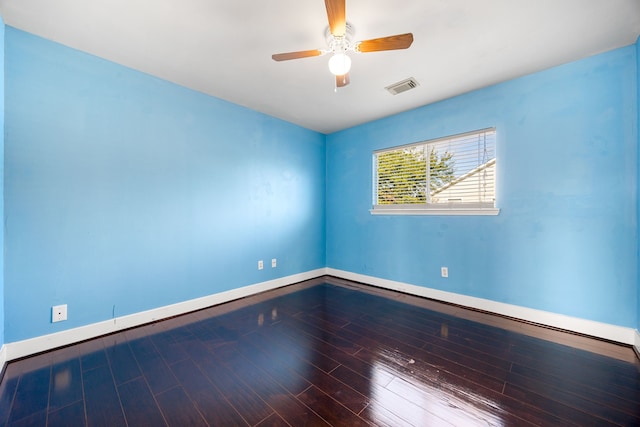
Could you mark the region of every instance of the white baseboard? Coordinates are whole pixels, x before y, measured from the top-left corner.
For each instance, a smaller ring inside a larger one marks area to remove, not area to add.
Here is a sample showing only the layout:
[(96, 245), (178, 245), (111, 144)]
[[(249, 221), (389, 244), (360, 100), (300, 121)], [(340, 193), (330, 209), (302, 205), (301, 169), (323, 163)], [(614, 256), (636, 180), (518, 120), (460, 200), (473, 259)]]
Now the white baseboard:
[(326, 268), (327, 274), (341, 278), (393, 290), (468, 307), (557, 328), (629, 345), (635, 345), (640, 353), (640, 336), (635, 329), (588, 320), (500, 302), (448, 292), (370, 276), (330, 268)]
[(633, 329), (522, 307), (404, 283), (330, 268), (323, 268), (264, 282), (158, 308), (34, 338), (5, 344), (0, 349), (0, 371), (10, 361), (56, 348), (72, 344), (107, 334), (209, 307), (326, 275), (330, 275), (371, 285), (464, 306), (597, 337), (634, 346), (640, 357), (640, 332)]
[(0, 372), (1, 372), (5, 365), (7, 361), (6, 353), (6, 345), (2, 345), (2, 346), (0, 349)]
[(326, 268), (310, 271), (214, 294), (154, 309), (59, 332), (16, 342), (6, 343), (0, 351), (0, 371), (6, 362), (56, 348), (72, 344), (107, 334), (142, 325), (159, 320), (187, 313), (252, 295), (326, 275)]

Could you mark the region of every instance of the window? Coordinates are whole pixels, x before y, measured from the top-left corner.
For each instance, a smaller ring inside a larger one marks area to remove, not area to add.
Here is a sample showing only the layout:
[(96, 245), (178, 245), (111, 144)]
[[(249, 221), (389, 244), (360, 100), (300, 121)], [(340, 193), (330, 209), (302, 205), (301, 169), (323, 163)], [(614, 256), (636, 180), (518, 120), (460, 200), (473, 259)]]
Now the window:
[(383, 150), (375, 151), (373, 155), (374, 191), (372, 214), (429, 214), (452, 215), (496, 215), (500, 212), (495, 206), (496, 156), (495, 157), (496, 135), (495, 129), (491, 128)]

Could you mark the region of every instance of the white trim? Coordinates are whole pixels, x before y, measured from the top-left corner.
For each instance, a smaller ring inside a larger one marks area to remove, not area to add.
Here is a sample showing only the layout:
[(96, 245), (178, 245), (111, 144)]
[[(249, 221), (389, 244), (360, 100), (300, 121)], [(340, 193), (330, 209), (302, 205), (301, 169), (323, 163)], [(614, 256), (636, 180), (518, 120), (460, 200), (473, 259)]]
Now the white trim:
[(375, 208), (370, 210), (371, 215), (441, 215), (472, 216), (470, 215), (479, 216), (483, 215), (486, 216), (495, 216), (500, 213), (500, 209), (496, 208), (464, 209), (465, 208), (439, 209), (432, 208), (418, 209), (414, 208), (410, 209), (403, 209), (391, 208), (387, 209), (383, 208)]
[(326, 274), (326, 268), (319, 269), (259, 283), (214, 294), (178, 303), (91, 324), (55, 333), (24, 340), (5, 344), (0, 351), (0, 370), (6, 362), (63, 346), (72, 344), (107, 334), (142, 325), (159, 320), (206, 308), (263, 292), (275, 289), (322, 276)]
[(111, 333), (235, 300), (241, 298), (327, 275), (333, 276), (394, 290), (500, 314), (541, 324), (560, 328), (635, 346), (640, 357), (640, 332), (633, 329), (576, 318), (548, 312), (423, 287), (330, 268), (321, 268), (310, 271), (239, 288), (154, 309), (30, 339), (4, 344), (0, 349), (0, 371), (9, 361)]
[(5, 365), (7, 361), (7, 350), (6, 352), (7, 347), (6, 345), (2, 345), (2, 346), (0, 349), (0, 372), (1, 372)]
[(424, 297), (468, 307), (527, 321), (575, 332), (616, 342), (635, 346), (640, 352), (640, 334), (635, 329), (583, 319), (545, 311), (449, 292), (350, 272), (331, 268), (327, 268), (327, 274), (341, 278)]
[(439, 137), (432, 139), (415, 142), (393, 147), (374, 150), (373, 153), (378, 154), (396, 150), (418, 146), (423, 145), (432, 144), (453, 139), (460, 139), (469, 136), (481, 134), (486, 133), (496, 132), (496, 126), (486, 128), (472, 131), (470, 131), (461, 133), (447, 136)]

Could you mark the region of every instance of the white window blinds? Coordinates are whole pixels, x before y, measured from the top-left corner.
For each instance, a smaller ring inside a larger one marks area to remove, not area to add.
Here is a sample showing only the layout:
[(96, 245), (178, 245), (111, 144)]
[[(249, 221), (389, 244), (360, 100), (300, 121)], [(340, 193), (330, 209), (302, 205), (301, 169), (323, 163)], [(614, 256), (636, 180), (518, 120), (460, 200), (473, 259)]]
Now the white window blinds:
[(409, 210), (422, 209), (472, 209), (495, 208), (496, 158), (496, 130), (492, 128), (374, 152), (374, 210), (405, 209)]

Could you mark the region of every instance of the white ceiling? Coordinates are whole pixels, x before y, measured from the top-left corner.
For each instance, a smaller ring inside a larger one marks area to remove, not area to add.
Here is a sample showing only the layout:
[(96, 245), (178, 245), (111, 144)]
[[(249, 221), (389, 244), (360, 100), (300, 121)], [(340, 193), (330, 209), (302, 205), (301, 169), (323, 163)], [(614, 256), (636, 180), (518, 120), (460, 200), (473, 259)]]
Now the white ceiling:
[[(275, 63), (270, 54), (327, 47), (323, 34), (328, 24), (323, 0), (0, 0), (0, 11), (6, 24), (63, 44), (176, 83), (324, 133), (329, 133), (523, 75), (634, 43), (640, 32), (640, 0), (347, 0), (347, 19), (355, 28), (355, 41), (409, 32), (414, 34), (414, 44), (407, 50), (354, 54), (350, 84), (334, 93), (334, 79), (327, 67), (328, 55)], [(420, 87), (392, 97), (384, 87), (409, 77), (417, 78)]]

